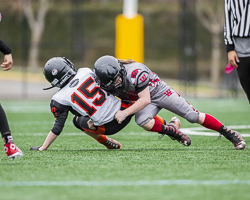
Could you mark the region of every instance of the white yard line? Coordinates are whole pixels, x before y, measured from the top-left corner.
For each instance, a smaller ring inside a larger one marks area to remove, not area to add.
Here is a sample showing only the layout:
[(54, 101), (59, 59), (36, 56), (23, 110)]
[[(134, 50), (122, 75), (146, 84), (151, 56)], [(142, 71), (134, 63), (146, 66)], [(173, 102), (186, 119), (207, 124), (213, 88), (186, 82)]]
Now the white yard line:
[[(180, 130), (184, 133), (189, 135), (208, 136), (219, 136), (219, 133), (215, 132), (211, 132), (210, 130), (203, 127), (196, 127), (192, 128), (181, 128)], [(122, 131), (116, 134), (123, 135), (152, 135), (152, 132), (142, 131), (144, 132), (126, 132)], [(228, 128), (233, 129), (239, 130), (241, 129), (250, 129), (250, 126), (250, 125), (234, 125), (232, 126), (228, 126)], [(27, 133), (15, 133), (15, 135), (32, 136), (38, 136), (47, 135), (47, 133), (29, 133), (25, 132)], [(85, 134), (80, 132), (78, 133), (74, 133), (74, 132), (72, 133), (62, 133), (62, 135), (67, 136), (77, 135), (81, 135), (85, 136)], [(243, 134), (245, 133), (241, 134), (242, 136), (243, 137), (250, 137), (250, 130), (249, 131), (249, 133)], [(41, 122), (32, 122), (33, 125)], [(42, 124), (50, 124), (49, 122), (45, 122)], [(71, 124), (71, 122), (67, 122), (65, 123)]]
[(0, 182), (0, 187), (7, 186), (11, 187), (14, 186), (26, 187), (27, 186), (133, 186), (154, 185), (158, 186), (163, 185), (212, 185), (210, 186), (217, 185), (240, 185), (238, 184), (246, 185), (250, 185), (250, 180), (154, 180), (150, 181), (144, 180), (140, 180), (142, 181), (24, 181), (20, 182), (12, 181)]
[[(192, 135), (209, 136), (217, 136), (220, 134), (216, 132), (209, 132), (210, 130), (205, 128), (201, 126), (202, 127), (186, 128), (181, 128), (180, 130), (184, 133), (188, 135)], [(234, 129), (238, 130), (243, 129), (250, 129), (250, 125), (233, 125), (231, 126), (226, 126), (229, 128), (234, 130)], [(249, 130), (249, 134), (242, 134), (241, 133), (242, 137), (250, 137), (250, 132)]]

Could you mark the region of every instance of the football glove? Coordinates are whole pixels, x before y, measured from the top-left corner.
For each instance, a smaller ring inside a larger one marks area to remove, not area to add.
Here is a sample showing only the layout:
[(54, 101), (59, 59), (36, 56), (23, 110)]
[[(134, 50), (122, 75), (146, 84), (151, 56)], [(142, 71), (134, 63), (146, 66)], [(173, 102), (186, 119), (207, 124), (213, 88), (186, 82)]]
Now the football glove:
[(30, 150), (33, 151), (39, 151), (39, 148), (42, 146), (34, 146), (36, 147), (31, 147)]

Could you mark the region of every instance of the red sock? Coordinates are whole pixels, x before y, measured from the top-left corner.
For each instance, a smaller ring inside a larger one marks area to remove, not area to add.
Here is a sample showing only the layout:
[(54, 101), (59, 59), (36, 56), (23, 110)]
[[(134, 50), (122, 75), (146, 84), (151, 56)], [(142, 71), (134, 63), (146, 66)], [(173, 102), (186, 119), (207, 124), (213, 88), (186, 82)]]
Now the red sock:
[(156, 120), (158, 120), (161, 124), (165, 124), (164, 123), (165, 120), (158, 115), (157, 115), (153, 118)]
[(148, 131), (157, 132), (162, 132), (162, 128), (163, 130), (162, 126), (163, 126), (158, 120), (154, 119), (155, 122), (154, 125), (151, 130)]
[(223, 124), (215, 118), (212, 116), (208, 114), (205, 114), (205, 119), (202, 125), (203, 126), (206, 128), (213, 130), (218, 132), (220, 128)]
[(99, 135), (101, 136), (97, 139), (96, 140), (100, 143), (104, 143), (106, 141), (107, 137), (106, 135)]

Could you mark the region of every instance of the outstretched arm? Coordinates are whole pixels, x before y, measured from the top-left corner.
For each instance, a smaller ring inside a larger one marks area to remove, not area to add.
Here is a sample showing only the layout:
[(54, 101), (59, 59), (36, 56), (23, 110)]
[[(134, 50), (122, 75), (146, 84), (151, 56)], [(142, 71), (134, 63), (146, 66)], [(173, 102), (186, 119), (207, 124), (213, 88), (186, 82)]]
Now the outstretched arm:
[(55, 134), (51, 131), (50, 131), (42, 146), (38, 149), (41, 151), (49, 149), (48, 148), (54, 141), (54, 140), (59, 136)]
[(115, 120), (116, 119), (118, 123), (122, 123), (123, 119), (124, 121), (126, 117), (135, 113), (141, 110), (148, 105), (151, 101), (150, 93), (149, 91), (149, 87), (147, 86), (144, 90), (139, 93), (138, 94), (139, 98), (134, 104), (122, 111), (120, 110), (118, 110), (115, 116)]
[(47, 136), (47, 137), (44, 142), (43, 145), (39, 146), (31, 147), (30, 150), (34, 150), (41, 151), (47, 150), (49, 147), (54, 141), (54, 140), (59, 136), (55, 134), (51, 131), (50, 131)]

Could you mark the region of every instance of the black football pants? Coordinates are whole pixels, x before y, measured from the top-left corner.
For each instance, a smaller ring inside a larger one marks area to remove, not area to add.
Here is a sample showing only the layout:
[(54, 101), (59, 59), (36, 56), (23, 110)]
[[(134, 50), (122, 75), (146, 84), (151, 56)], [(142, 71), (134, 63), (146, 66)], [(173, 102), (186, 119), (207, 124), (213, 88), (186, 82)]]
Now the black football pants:
[(4, 132), (5, 133), (10, 133), (10, 131), (6, 115), (0, 103), (0, 131), (3, 137)]

